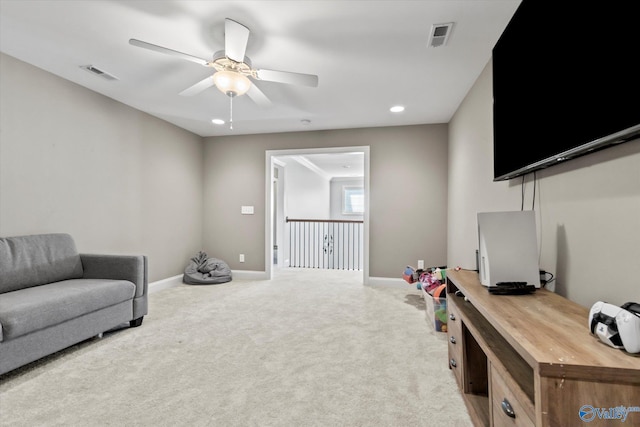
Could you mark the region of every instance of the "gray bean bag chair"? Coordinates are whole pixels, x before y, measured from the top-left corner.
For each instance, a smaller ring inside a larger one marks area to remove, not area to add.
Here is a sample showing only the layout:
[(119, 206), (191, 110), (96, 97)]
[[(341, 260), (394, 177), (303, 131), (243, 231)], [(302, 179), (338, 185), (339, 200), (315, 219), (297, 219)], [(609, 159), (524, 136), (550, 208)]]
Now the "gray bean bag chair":
[(232, 275), (229, 266), (222, 260), (214, 258), (209, 258), (205, 252), (200, 251), (195, 257), (193, 257), (184, 272), (183, 281), (186, 284), (198, 285), (211, 284), (216, 284), (228, 282), (232, 280)]

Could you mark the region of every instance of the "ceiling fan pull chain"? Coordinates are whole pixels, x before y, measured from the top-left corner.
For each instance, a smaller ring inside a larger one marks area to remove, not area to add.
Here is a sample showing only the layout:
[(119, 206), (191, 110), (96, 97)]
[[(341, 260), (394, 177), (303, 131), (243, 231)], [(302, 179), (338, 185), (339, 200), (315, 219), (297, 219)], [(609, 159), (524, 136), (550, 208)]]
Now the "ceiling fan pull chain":
[(233, 130), (233, 96), (229, 96), (230, 102), (230, 122), (229, 120), (230, 126), (230, 130)]

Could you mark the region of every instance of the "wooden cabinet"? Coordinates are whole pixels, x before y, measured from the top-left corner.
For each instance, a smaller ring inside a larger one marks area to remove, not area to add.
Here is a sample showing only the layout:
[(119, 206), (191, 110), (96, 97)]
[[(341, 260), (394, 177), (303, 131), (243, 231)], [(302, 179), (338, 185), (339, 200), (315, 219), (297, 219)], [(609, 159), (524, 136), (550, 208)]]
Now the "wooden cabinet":
[(447, 280), (447, 292), (449, 365), (457, 381), (474, 424), (478, 426), (562, 426), (581, 425), (588, 421), (590, 426), (609, 426), (622, 419), (612, 419), (627, 410), (625, 425), (640, 425), (640, 356), (607, 346), (590, 334), (588, 327), (588, 309), (543, 288), (529, 295), (491, 295), (479, 282), (476, 271), (448, 271)]

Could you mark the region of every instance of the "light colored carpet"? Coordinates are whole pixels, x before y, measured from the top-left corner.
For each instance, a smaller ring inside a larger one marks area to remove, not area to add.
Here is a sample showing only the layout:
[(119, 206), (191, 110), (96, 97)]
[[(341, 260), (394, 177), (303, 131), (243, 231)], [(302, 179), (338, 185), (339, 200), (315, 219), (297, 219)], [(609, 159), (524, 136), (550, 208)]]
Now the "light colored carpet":
[(435, 332), (426, 319), (423, 299), (416, 288), (374, 288), (361, 285), (361, 272), (319, 270), (285, 269), (275, 272), (273, 281), (234, 280), (225, 284), (205, 286), (183, 285), (150, 294), (150, 310), (141, 327), (114, 331), (0, 377), (0, 426), (423, 426), (472, 426), (471, 422), (447, 362), (446, 334)]

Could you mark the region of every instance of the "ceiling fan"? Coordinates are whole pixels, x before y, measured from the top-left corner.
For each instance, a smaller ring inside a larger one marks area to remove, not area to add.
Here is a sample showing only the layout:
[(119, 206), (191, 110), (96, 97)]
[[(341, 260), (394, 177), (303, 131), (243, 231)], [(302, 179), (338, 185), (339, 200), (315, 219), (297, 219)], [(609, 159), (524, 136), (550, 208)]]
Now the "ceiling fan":
[(213, 54), (213, 58), (209, 60), (201, 58), (133, 38), (128, 41), (131, 45), (178, 57), (208, 67), (215, 69), (215, 73), (179, 93), (184, 96), (193, 96), (214, 85), (223, 93), (231, 98), (245, 94), (257, 104), (263, 106), (270, 106), (271, 102), (267, 97), (250, 79), (314, 87), (318, 87), (318, 76), (293, 72), (264, 69), (254, 69), (249, 58), (245, 54), (250, 32), (248, 28), (232, 19), (226, 18), (225, 23), (225, 49)]

